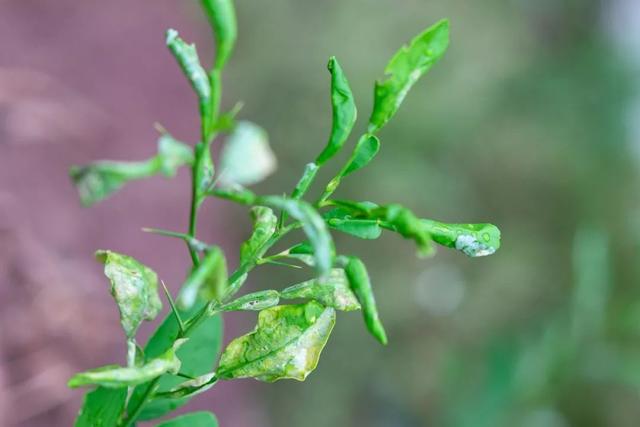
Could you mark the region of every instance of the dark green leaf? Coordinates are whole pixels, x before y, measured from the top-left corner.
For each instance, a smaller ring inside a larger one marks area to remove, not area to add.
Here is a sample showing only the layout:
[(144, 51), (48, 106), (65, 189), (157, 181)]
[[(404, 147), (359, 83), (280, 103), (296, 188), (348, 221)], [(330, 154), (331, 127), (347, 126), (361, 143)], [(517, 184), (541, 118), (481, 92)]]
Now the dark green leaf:
[(351, 288), (357, 297), (362, 307), (365, 324), (372, 335), (385, 346), (387, 343), (387, 336), (381, 321), (380, 321), (374, 296), (373, 291), (367, 270), (364, 264), (360, 259), (353, 257), (348, 257), (348, 261), (345, 267), (345, 272)]
[(312, 299), (317, 301), (328, 307), (332, 307), (339, 310), (346, 311), (359, 310), (360, 306), (356, 297), (351, 290), (346, 276), (344, 270), (340, 269), (333, 269), (327, 278), (316, 278), (289, 287), (283, 290), (280, 294), (281, 298), (286, 299), (295, 299), (299, 298)]
[(341, 67), (335, 57), (331, 57), (328, 64), (328, 68), (331, 74), (331, 98), (333, 118), (331, 134), (327, 145), (317, 158), (315, 163), (320, 166), (334, 156), (342, 147), (348, 138), (355, 123), (357, 115), (356, 107), (350, 87)]
[(315, 369), (321, 352), (328, 339), (335, 322), (335, 309), (322, 306), (313, 300), (305, 304), (277, 306), (260, 312), (258, 318), (258, 324), (255, 331), (233, 340), (223, 352), (218, 369), (218, 374), (221, 379), (246, 378), (255, 378), (262, 381), (272, 382), (281, 379), (289, 378), (303, 381), (309, 373)]
[(396, 112), (407, 94), (415, 82), (433, 66), (443, 55), (448, 47), (449, 37), (449, 20), (442, 20), (413, 39), (408, 46), (404, 46), (392, 57), (385, 70), (386, 79), (376, 82), (374, 94), (374, 107), (369, 122), (369, 132), (373, 133), (383, 127)]
[(226, 63), (233, 50), (237, 34), (237, 28), (235, 12), (232, 0), (201, 0), (201, 4), (213, 29), (216, 46), (216, 56), (215, 65), (216, 69), (222, 69)]
[(83, 405), (74, 424), (75, 427), (116, 427), (124, 408), (127, 395), (127, 388), (121, 388), (115, 389), (102, 387), (98, 387), (94, 390), (89, 392), (85, 395)]
[(422, 218), (421, 222), (426, 231), (431, 235), (434, 241), (444, 246), (456, 249), (471, 257), (477, 257), (491, 255), (499, 249), (500, 245), (500, 231), (496, 226), (487, 223), (481, 224), (448, 224)]
[(266, 290), (264, 291), (260, 291), (248, 294), (240, 297), (235, 300), (223, 305), (218, 309), (221, 311), (236, 311), (241, 310), (260, 311), (277, 305), (279, 301), (279, 293), (274, 290)]
[(189, 309), (195, 305), (199, 297), (206, 301), (213, 299), (218, 300), (224, 295), (227, 287), (227, 273), (226, 262), (224, 254), (220, 248), (216, 246), (212, 246), (206, 253), (202, 260), (193, 270), (182, 287), (177, 300), (178, 306), (182, 309)]
[(83, 386), (96, 384), (105, 387), (115, 388), (122, 387), (133, 386), (147, 382), (166, 373), (176, 373), (180, 370), (181, 363), (176, 354), (176, 350), (186, 341), (182, 339), (174, 343), (173, 347), (161, 355), (148, 361), (142, 367), (122, 367), (115, 365), (110, 365), (94, 369), (76, 374), (69, 380), (68, 385), (73, 388)]
[(171, 420), (166, 421), (159, 424), (155, 427), (218, 427), (218, 422), (215, 416), (209, 412), (196, 412), (177, 417)]
[(256, 206), (251, 208), (251, 214), (253, 222), (253, 232), (250, 238), (242, 244), (240, 252), (240, 263), (242, 264), (255, 257), (258, 255), (260, 250), (267, 241), (271, 238), (275, 231), (278, 220), (276, 216), (270, 208), (262, 206)]
[(316, 267), (321, 275), (327, 274), (331, 268), (334, 254), (334, 248), (331, 236), (324, 221), (318, 212), (309, 204), (301, 200), (296, 200), (275, 196), (261, 197), (261, 201), (265, 204), (285, 211), (292, 217), (302, 223), (302, 227), (314, 249), (314, 255)]
[(153, 320), (159, 313), (162, 308), (162, 304), (158, 294), (158, 281), (156, 273), (131, 257), (110, 251), (98, 250), (95, 257), (101, 262), (105, 264), (104, 273), (109, 279), (111, 283), (111, 292), (119, 308), (122, 327), (129, 338), (134, 337), (139, 326), (143, 320)]
[(348, 163), (341, 175), (343, 178), (358, 170), (366, 166), (375, 156), (379, 150), (380, 144), (378, 138), (373, 135), (365, 134), (360, 138)]
[(277, 161), (269, 145), (267, 133), (258, 126), (250, 122), (240, 121), (227, 139), (221, 153), (220, 162), (221, 175), (220, 180), (221, 184), (225, 186), (239, 185), (244, 186), (254, 184), (263, 180), (276, 169)]

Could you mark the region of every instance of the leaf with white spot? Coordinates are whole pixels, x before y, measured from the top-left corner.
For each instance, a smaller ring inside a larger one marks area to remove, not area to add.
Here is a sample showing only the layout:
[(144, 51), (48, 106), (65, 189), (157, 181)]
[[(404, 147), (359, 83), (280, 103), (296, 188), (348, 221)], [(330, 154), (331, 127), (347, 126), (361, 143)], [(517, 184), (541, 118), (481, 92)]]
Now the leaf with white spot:
[(288, 287), (279, 293), (282, 299), (295, 299), (302, 298), (315, 300), (328, 307), (332, 307), (338, 310), (345, 311), (351, 311), (360, 309), (361, 307), (356, 297), (350, 288), (345, 272), (341, 269), (332, 269), (330, 274), (325, 278), (316, 278)]
[(478, 257), (491, 255), (497, 251), (500, 247), (501, 232), (495, 225), (487, 223), (477, 224), (449, 224), (427, 219), (422, 219), (421, 222), (426, 231), (431, 235), (434, 241), (444, 246), (456, 249), (471, 257)]
[(255, 124), (245, 121), (240, 121), (226, 141), (221, 154), (220, 167), (221, 172), (220, 183), (226, 186), (238, 185), (242, 186), (251, 185), (261, 181), (275, 171), (277, 163), (275, 156), (268, 143), (268, 137), (265, 131)]

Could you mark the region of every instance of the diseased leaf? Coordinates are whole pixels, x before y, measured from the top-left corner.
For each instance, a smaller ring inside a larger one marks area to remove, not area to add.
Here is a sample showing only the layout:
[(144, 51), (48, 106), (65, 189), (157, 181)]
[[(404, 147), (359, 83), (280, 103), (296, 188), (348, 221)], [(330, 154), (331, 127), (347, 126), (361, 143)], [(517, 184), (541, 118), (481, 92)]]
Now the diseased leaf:
[(359, 301), (362, 307), (365, 323), (370, 333), (383, 345), (387, 345), (387, 336), (378, 314), (377, 307), (368, 273), (364, 263), (359, 259), (355, 257), (347, 257), (348, 261), (345, 267), (345, 271), (349, 284)]
[(386, 221), (392, 230), (396, 231), (405, 238), (409, 238), (414, 240), (418, 248), (418, 255), (424, 257), (432, 255), (434, 251), (431, 241), (431, 236), (418, 218), (408, 209), (400, 205), (392, 204), (380, 208), (374, 209), (373, 214), (382, 220)]
[(83, 386), (96, 384), (105, 387), (113, 388), (133, 386), (147, 382), (166, 373), (176, 373), (180, 370), (181, 363), (176, 355), (176, 351), (186, 340), (180, 339), (174, 342), (173, 347), (160, 356), (150, 360), (140, 367), (121, 367), (117, 365), (110, 365), (75, 374), (68, 382), (69, 387), (74, 388)]
[(304, 173), (297, 184), (293, 192), (291, 197), (294, 199), (300, 199), (307, 191), (309, 187), (313, 181), (320, 167), (315, 163), (308, 163), (305, 167)]
[(478, 257), (491, 255), (497, 251), (500, 247), (500, 231), (496, 226), (487, 223), (481, 224), (448, 224), (422, 218), (421, 222), (423, 226), (432, 237), (434, 241), (444, 246), (456, 249), (471, 257)]
[(366, 134), (360, 138), (348, 163), (341, 175), (345, 177), (358, 170), (366, 166), (375, 156), (378, 152), (380, 147), (380, 141), (374, 135)]
[(320, 166), (334, 156), (342, 147), (348, 138), (355, 123), (357, 116), (357, 112), (352, 93), (345, 75), (341, 67), (335, 57), (331, 57), (328, 64), (328, 68), (331, 74), (331, 94), (332, 112), (333, 116), (331, 134), (327, 145), (317, 158), (315, 163)]
[(374, 94), (374, 107), (369, 122), (369, 132), (373, 133), (382, 128), (396, 112), (414, 83), (432, 67), (443, 55), (448, 47), (449, 37), (449, 20), (442, 20), (426, 30), (412, 40), (409, 44), (402, 47), (392, 58), (385, 69), (385, 79), (376, 82)]
[(119, 308), (121, 324), (128, 338), (134, 337), (139, 326), (143, 320), (152, 320), (158, 315), (162, 308), (162, 304), (158, 294), (158, 279), (156, 273), (131, 257), (111, 251), (99, 250), (96, 254), (96, 258), (105, 265), (104, 272), (111, 282), (111, 292)]
[(361, 219), (350, 219), (332, 218), (327, 220), (327, 224), (332, 228), (363, 239), (376, 239), (381, 236), (382, 231), (377, 220)]
[(180, 399), (189, 398), (209, 390), (218, 381), (215, 372), (212, 372), (184, 382), (166, 392), (155, 393), (155, 399)]
[(216, 246), (210, 247), (201, 261), (192, 271), (180, 291), (177, 301), (178, 306), (182, 309), (188, 309), (194, 306), (199, 297), (206, 301), (214, 299), (218, 300), (225, 294), (227, 286), (227, 273), (226, 262), (224, 254), (220, 248)]
[(360, 305), (356, 297), (351, 290), (346, 276), (344, 270), (340, 269), (332, 269), (328, 277), (324, 278), (315, 278), (286, 288), (280, 294), (281, 298), (286, 299), (291, 299), (302, 298), (316, 300), (325, 306), (344, 311), (351, 311), (360, 309)]
[(279, 301), (279, 293), (274, 290), (265, 290), (248, 294), (240, 297), (235, 300), (223, 305), (218, 309), (221, 311), (236, 311), (241, 310), (260, 311), (277, 305)]
[(302, 223), (302, 226), (314, 250), (314, 255), (316, 267), (321, 275), (327, 274), (331, 268), (334, 254), (334, 248), (331, 236), (324, 221), (320, 215), (311, 205), (304, 201), (300, 200), (289, 199), (277, 196), (267, 196), (260, 199), (266, 204), (285, 211), (292, 217)]
[(214, 37), (216, 46), (216, 52), (215, 69), (222, 69), (226, 63), (233, 49), (237, 35), (237, 28), (235, 12), (232, 0), (200, 0), (201, 4), (206, 14), (214, 33)]
[(255, 206), (251, 208), (251, 215), (253, 222), (253, 232), (250, 238), (241, 245), (240, 256), (240, 263), (242, 264), (256, 256), (262, 247), (274, 234), (278, 220), (276, 216), (270, 208), (262, 206)]
[(196, 412), (194, 413), (186, 414), (161, 423), (155, 427), (218, 427), (218, 422), (215, 416), (209, 412)]
[(83, 405), (78, 414), (74, 427), (116, 427), (124, 408), (127, 395), (127, 388), (122, 388), (114, 389), (102, 387), (98, 387), (85, 395)]
[(158, 155), (157, 155), (160, 171), (164, 176), (171, 177), (175, 176), (179, 168), (184, 165), (190, 165), (194, 160), (194, 154), (191, 147), (177, 140), (167, 133), (163, 133), (158, 140)]
[(195, 193), (196, 205), (200, 206), (214, 182), (214, 174), (215, 170), (212, 159), (210, 149), (210, 144), (199, 142), (195, 148), (195, 164), (193, 182)]
[(226, 141), (221, 154), (220, 163), (221, 174), (220, 183), (225, 186), (239, 185), (244, 186), (254, 184), (263, 180), (276, 169), (277, 161), (269, 145), (266, 132), (258, 126), (250, 122), (240, 121)]
[(258, 316), (258, 325), (253, 332), (233, 340), (223, 352), (217, 372), (220, 379), (247, 378), (255, 378), (262, 381), (271, 382), (288, 378), (303, 381), (316, 366), (321, 352), (328, 339), (335, 322), (335, 310), (329, 307), (325, 307), (313, 300), (305, 304), (277, 306), (260, 312)]

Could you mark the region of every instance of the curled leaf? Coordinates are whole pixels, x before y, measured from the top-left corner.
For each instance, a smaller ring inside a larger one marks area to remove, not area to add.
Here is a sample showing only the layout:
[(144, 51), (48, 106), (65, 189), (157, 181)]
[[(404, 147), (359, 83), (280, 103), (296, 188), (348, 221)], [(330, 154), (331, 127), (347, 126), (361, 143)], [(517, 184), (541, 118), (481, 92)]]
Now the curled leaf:
[(293, 299), (302, 298), (315, 300), (326, 306), (345, 311), (351, 311), (360, 309), (360, 304), (350, 288), (344, 270), (340, 269), (332, 269), (330, 274), (325, 278), (315, 278), (286, 288), (280, 294), (281, 298), (286, 299)]
[(111, 251), (99, 250), (96, 254), (96, 258), (105, 265), (104, 274), (109, 278), (111, 285), (111, 292), (119, 308), (121, 324), (128, 338), (134, 337), (139, 326), (143, 320), (153, 320), (159, 313), (162, 308), (162, 304), (158, 294), (158, 279), (155, 272), (131, 257)]
[(177, 302), (178, 306), (182, 309), (189, 309), (195, 305), (199, 297), (206, 301), (214, 299), (218, 300), (225, 294), (227, 287), (227, 273), (226, 262), (224, 254), (220, 248), (216, 246), (212, 246), (207, 252), (199, 264), (193, 270), (182, 287), (179, 294)]
[(266, 132), (255, 124), (245, 121), (240, 121), (226, 141), (221, 154), (220, 167), (221, 171), (220, 184), (227, 186), (237, 185), (244, 186), (254, 184), (263, 180), (276, 169), (277, 161), (269, 145)]
[(432, 67), (443, 55), (448, 47), (449, 37), (449, 20), (442, 20), (426, 30), (412, 40), (409, 44), (402, 47), (392, 58), (385, 69), (386, 78), (376, 82), (374, 94), (374, 107), (369, 122), (369, 132), (373, 133), (383, 127), (396, 112), (414, 83)]
[(83, 386), (96, 384), (104, 387), (115, 388), (133, 386), (144, 383), (160, 376), (166, 373), (177, 373), (181, 365), (180, 361), (176, 355), (176, 351), (187, 339), (180, 339), (175, 341), (173, 347), (161, 355), (147, 362), (142, 367), (121, 367), (117, 365), (110, 365), (76, 374), (68, 382), (69, 387), (74, 388)]
[(347, 257), (348, 261), (345, 267), (345, 271), (349, 284), (359, 301), (362, 307), (365, 323), (370, 333), (383, 345), (387, 345), (387, 336), (381, 321), (380, 321), (374, 296), (373, 291), (367, 270), (364, 264), (360, 259), (353, 257)]
[(266, 290), (264, 291), (260, 291), (248, 294), (240, 297), (235, 300), (221, 306), (218, 310), (221, 311), (260, 311), (277, 305), (280, 297), (278, 292), (274, 290)]
[(206, 391), (215, 385), (217, 378), (215, 372), (199, 376), (191, 380), (186, 381), (171, 389), (165, 392), (156, 393), (154, 398), (169, 399), (180, 399), (189, 398)]
[(237, 26), (234, 6), (232, 0), (200, 0), (201, 4), (206, 14), (212, 28), (214, 32), (216, 48), (216, 53), (215, 68), (220, 69), (224, 67), (233, 49), (237, 35)]
[(478, 257), (491, 255), (499, 249), (500, 245), (500, 231), (496, 226), (487, 223), (481, 224), (448, 224), (422, 218), (421, 222), (424, 227), (430, 234), (434, 241), (444, 246), (456, 249), (471, 257)]
[(384, 220), (391, 229), (397, 232), (404, 237), (414, 240), (418, 248), (418, 254), (423, 257), (431, 255), (434, 250), (431, 244), (431, 236), (422, 224), (420, 219), (415, 216), (410, 210), (400, 205), (392, 204), (374, 210), (373, 212), (379, 219)]
[(327, 145), (317, 158), (315, 163), (320, 166), (334, 156), (342, 147), (349, 136), (357, 118), (357, 113), (354, 98), (345, 75), (341, 67), (335, 57), (331, 57), (328, 64), (328, 68), (331, 74), (331, 94), (332, 112), (333, 116), (331, 134)]
[(270, 382), (288, 378), (303, 381), (317, 365), (320, 354), (327, 341), (335, 322), (335, 309), (323, 306), (313, 300), (305, 304), (277, 306), (260, 312), (258, 316), (258, 325), (254, 331), (233, 340), (223, 352), (217, 372), (220, 379), (249, 378)]
[(360, 138), (348, 163), (341, 175), (343, 178), (358, 170), (366, 166), (375, 156), (378, 152), (380, 147), (380, 142), (378, 138), (373, 135), (365, 134)]
[(240, 262), (241, 264), (256, 256), (264, 244), (271, 238), (275, 231), (278, 219), (270, 208), (262, 206), (255, 206), (251, 208), (251, 214), (253, 221), (253, 232), (250, 238), (242, 244), (240, 251)]

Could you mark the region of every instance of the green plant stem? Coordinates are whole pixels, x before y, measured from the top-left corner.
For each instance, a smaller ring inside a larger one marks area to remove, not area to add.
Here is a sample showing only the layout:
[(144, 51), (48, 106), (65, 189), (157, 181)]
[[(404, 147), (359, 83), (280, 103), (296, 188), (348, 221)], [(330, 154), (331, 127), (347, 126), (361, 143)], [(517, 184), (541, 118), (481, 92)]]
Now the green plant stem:
[(139, 404), (134, 409), (119, 425), (119, 427), (128, 427), (132, 425), (141, 412), (144, 406), (152, 394), (157, 385), (160, 380), (160, 377), (158, 377), (152, 380), (141, 399)]

